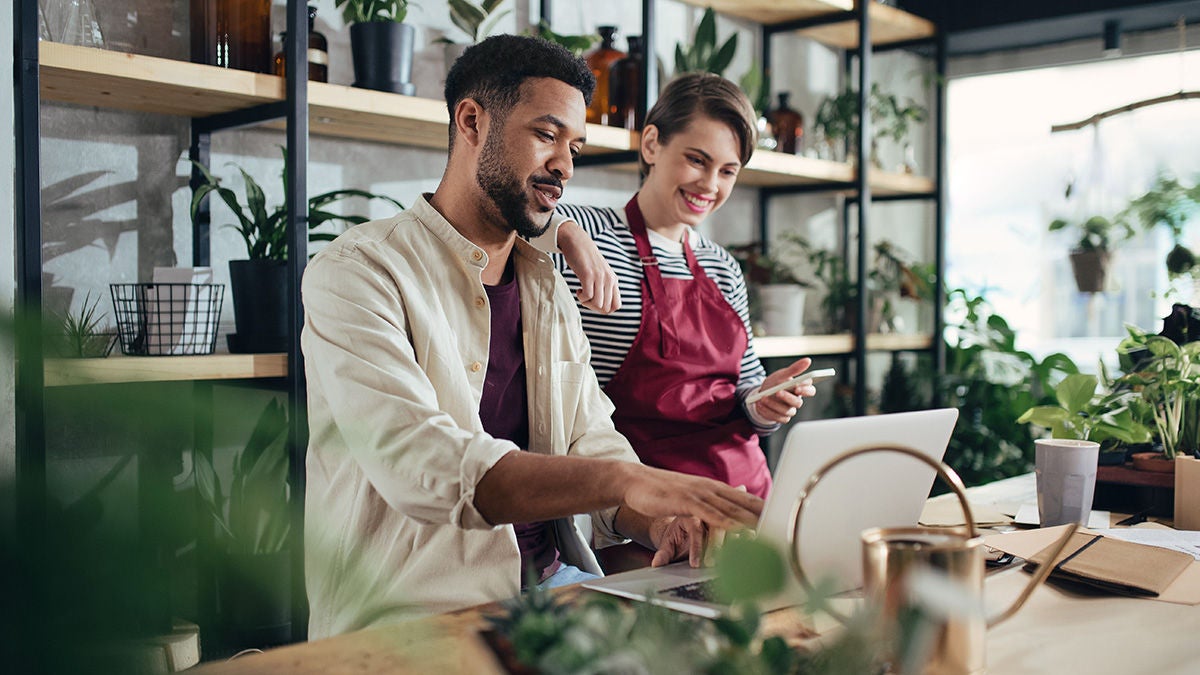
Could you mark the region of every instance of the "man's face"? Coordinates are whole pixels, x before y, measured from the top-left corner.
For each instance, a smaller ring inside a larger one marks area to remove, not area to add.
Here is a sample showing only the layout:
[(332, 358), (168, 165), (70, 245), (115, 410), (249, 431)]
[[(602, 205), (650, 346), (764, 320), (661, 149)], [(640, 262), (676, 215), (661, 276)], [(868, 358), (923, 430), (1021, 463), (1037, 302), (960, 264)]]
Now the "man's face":
[(582, 94), (571, 86), (553, 78), (534, 78), (522, 84), (520, 100), (503, 120), (492, 117), (479, 161), (476, 180), (484, 195), (483, 211), (501, 227), (527, 238), (540, 235), (545, 231), (565, 183), (573, 174), (573, 159), (579, 152), (585, 140), (586, 108)]

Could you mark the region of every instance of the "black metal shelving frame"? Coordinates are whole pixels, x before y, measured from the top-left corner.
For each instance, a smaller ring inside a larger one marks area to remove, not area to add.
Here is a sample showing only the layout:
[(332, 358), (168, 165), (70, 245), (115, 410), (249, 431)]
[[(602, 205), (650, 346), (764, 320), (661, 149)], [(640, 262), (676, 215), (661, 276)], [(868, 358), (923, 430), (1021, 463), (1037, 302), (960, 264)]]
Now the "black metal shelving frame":
[[(17, 169), (16, 173), (17, 311), (16, 365), (16, 541), (29, 572), (35, 572), (46, 553), (47, 478), (44, 361), (40, 331), (43, 302), (42, 271), (42, 213), (40, 175), (40, 89), (37, 0), (17, 0), (13, 5), (16, 50), (15, 115)], [(307, 170), (309, 126), (307, 99), (307, 44), (301, 39), (286, 42), (286, 100), (228, 113), (192, 119), (189, 158), (207, 165), (210, 158), (211, 134), (286, 118), (288, 243), (289, 342), (287, 352), (288, 374), (282, 382), (288, 398), (291, 508), (294, 524), (302, 523), (304, 504), (304, 460), (307, 444), (306, 388), (299, 336), (303, 320), (300, 299), (300, 282), (307, 259)], [(303, 527), (292, 526), (293, 640), (304, 640), (307, 633), (307, 607), (303, 579)], [(212, 453), (213, 391), (211, 381), (200, 381), (194, 385), (194, 453)], [(24, 671), (39, 672), (45, 667), (39, 646), (48, 644), (39, 621), (21, 621)], [(210, 528), (199, 527), (200, 562), (201, 621), (211, 617), (212, 579), (203, 568), (212, 562)], [(204, 205), (192, 228), (193, 266), (211, 265), (208, 205)], [(45, 593), (42, 575), (30, 573), (30, 584), (18, 584), (16, 601), (24, 616), (38, 616)], [(288, 35), (307, 35), (307, 3), (300, 0), (287, 0), (286, 19)], [(139, 509), (148, 502), (144, 492), (158, 489), (143, 469), (157, 463), (139, 461)], [(199, 170), (193, 170), (191, 184), (194, 189), (199, 179)]]
[[(772, 38), (779, 35), (846, 21), (854, 21), (858, 29), (858, 49), (847, 50), (846, 79), (850, 81), (856, 73), (859, 84), (857, 91), (859, 110), (868, 110), (873, 55), (876, 51), (933, 48), (937, 76), (935, 87), (935, 143), (936, 149), (934, 187), (931, 193), (873, 196), (867, 170), (856, 170), (854, 180), (847, 183), (761, 188), (758, 194), (759, 240), (765, 253), (770, 243), (770, 202), (776, 196), (821, 193), (846, 190), (853, 194), (842, 203), (842, 249), (847, 258), (853, 253), (857, 273), (856, 288), (858, 299), (866, 298), (866, 275), (862, 272), (868, 268), (870, 220), (868, 205), (876, 202), (926, 200), (934, 200), (935, 283), (933, 340), (930, 348), (937, 377), (945, 371), (945, 345), (941, 337), (944, 329), (945, 211), (944, 206), (945, 172), (945, 92), (946, 54), (944, 34), (940, 31), (934, 37), (873, 46), (871, 40), (870, 2), (857, 2), (853, 10), (763, 26), (760, 59), (766, 72), (770, 72), (772, 61)], [(854, 409), (857, 414), (865, 414), (868, 402), (867, 371), (867, 303), (857, 302), (853, 349), (849, 357), (854, 363)], [(857, 167), (869, 167), (870, 115), (860, 115), (854, 152)], [(857, 246), (852, 246), (850, 205), (856, 203)], [(940, 403), (936, 386), (932, 406)], [(857, 73), (851, 68), (852, 56), (857, 67)]]

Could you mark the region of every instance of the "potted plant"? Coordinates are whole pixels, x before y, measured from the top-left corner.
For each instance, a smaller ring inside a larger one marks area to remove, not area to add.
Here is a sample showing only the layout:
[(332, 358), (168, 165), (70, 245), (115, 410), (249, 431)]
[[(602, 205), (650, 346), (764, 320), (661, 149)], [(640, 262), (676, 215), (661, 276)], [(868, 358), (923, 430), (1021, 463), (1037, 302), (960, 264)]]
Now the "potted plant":
[(415, 95), (415, 87), (411, 81), (415, 37), (413, 27), (403, 22), (407, 14), (408, 0), (335, 0), (335, 6), (341, 9), (344, 22), (350, 26), (352, 56), (355, 78), (353, 86), (408, 95)]
[(117, 337), (115, 329), (107, 327), (102, 323), (103, 315), (99, 313), (100, 296), (93, 300), (90, 291), (85, 297), (79, 311), (61, 313), (55, 322), (47, 325), (53, 329), (47, 339), (49, 354), (64, 358), (103, 358), (109, 356)]
[(1130, 238), (1134, 235), (1134, 230), (1124, 217), (1120, 216), (1110, 219), (1103, 216), (1095, 215), (1081, 221), (1069, 221), (1058, 217), (1049, 224), (1050, 232), (1064, 231), (1075, 227), (1078, 237), (1077, 242), (1070, 252), (1070, 259), (1075, 280), (1079, 291), (1089, 293), (1102, 292), (1105, 288), (1112, 251), (1112, 245), (1118, 241)]
[[(246, 200), (244, 207), (232, 190), (221, 185), (221, 180), (200, 163), (194, 163), (202, 175), (202, 181), (193, 194), (191, 212), (193, 220), (197, 217), (201, 201), (214, 191), (230, 209), (239, 222), (233, 226), (242, 236), (249, 259), (229, 261), (231, 287), (237, 332), (227, 336), (230, 351), (236, 353), (280, 352), (287, 349), (287, 279), (286, 275), (287, 245), (287, 208), (281, 204), (268, 211), (264, 192), (257, 182), (241, 167), (237, 167), (243, 178)], [(340, 189), (308, 198), (308, 226), (310, 231), (326, 223), (360, 224), (368, 219), (364, 216), (336, 214), (325, 209), (330, 205), (347, 198), (381, 199), (403, 210), (403, 205), (390, 197), (356, 189)], [(327, 232), (310, 232), (309, 241), (330, 241), (337, 235)], [(283, 183), (286, 192), (288, 182), (285, 171)]]
[(728, 247), (730, 252), (738, 262), (751, 292), (751, 314), (759, 318), (762, 333), (766, 335), (802, 335), (806, 289), (813, 285), (799, 275), (800, 262), (796, 245), (788, 238), (778, 241), (774, 254), (766, 254), (758, 242)]
[(1129, 335), (1118, 345), (1118, 354), (1126, 374), (1117, 381), (1139, 393), (1144, 404), (1145, 414), (1153, 425), (1155, 440), (1161, 444), (1162, 453), (1147, 453), (1150, 457), (1134, 455), (1135, 467), (1153, 470), (1173, 471), (1174, 461), (1166, 461), (1157, 466), (1151, 461), (1154, 455), (1160, 455), (1162, 460), (1173, 460), (1179, 454), (1193, 454), (1200, 450), (1200, 340), (1180, 345), (1162, 335), (1151, 335), (1136, 327), (1128, 326)]
[(1129, 403), (1138, 396), (1132, 391), (1117, 389), (1108, 393), (1098, 392), (1099, 378), (1093, 374), (1075, 373), (1065, 376), (1054, 389), (1056, 404), (1034, 406), (1025, 411), (1016, 421), (1021, 424), (1030, 423), (1049, 429), (1053, 438), (1090, 440), (1102, 443), (1113, 442), (1132, 444), (1149, 442), (1151, 436), (1150, 431), (1136, 419)]
[(444, 36), (436, 40), (445, 46), (444, 61), (447, 72), (466, 48), (481, 41), (491, 34), (499, 20), (511, 12), (511, 8), (498, 11), (505, 0), (481, 0), (478, 4), (469, 0), (448, 0), (450, 18), (453, 24), (468, 37), (465, 41), (456, 41)]
[[(834, 96), (827, 96), (819, 106), (814, 123), (814, 135), (818, 137), (818, 149), (825, 158), (837, 159), (839, 147), (852, 146), (856, 143), (859, 126), (858, 93), (855, 89), (849, 88)], [(896, 96), (885, 92), (878, 83), (873, 83), (868, 100), (868, 106), (876, 133), (871, 142), (871, 163), (877, 167), (881, 166), (878, 156), (876, 139), (882, 137), (891, 138), (899, 144), (905, 144), (911, 124), (924, 121), (927, 115), (926, 109), (912, 101), (902, 106)]]
[(1185, 185), (1169, 174), (1160, 174), (1150, 189), (1130, 202), (1120, 216), (1137, 219), (1147, 230), (1160, 226), (1169, 228), (1174, 246), (1165, 259), (1169, 278), (1173, 281), (1182, 277), (1195, 277), (1199, 271), (1196, 254), (1183, 243), (1183, 228), (1200, 206), (1200, 183), (1190, 186)]
[(279, 401), (273, 398), (260, 414), (246, 445), (234, 458), (231, 481), (226, 495), (209, 456), (203, 453), (195, 453), (196, 488), (215, 528), (215, 544), (222, 559), (218, 567), (218, 598), (229, 647), (237, 649), (272, 646), (288, 642), (291, 637), (291, 563), (288, 546), (291, 523), (289, 504), (287, 433), (287, 412)]

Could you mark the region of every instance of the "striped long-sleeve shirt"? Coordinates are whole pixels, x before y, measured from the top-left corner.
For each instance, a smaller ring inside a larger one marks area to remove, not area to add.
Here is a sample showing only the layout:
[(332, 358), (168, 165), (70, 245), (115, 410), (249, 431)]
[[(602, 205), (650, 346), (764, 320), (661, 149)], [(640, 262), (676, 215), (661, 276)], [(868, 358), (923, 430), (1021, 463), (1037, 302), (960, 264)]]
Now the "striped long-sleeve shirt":
[[(625, 360), (639, 331), (642, 317), (642, 287), (643, 272), (633, 235), (625, 221), (623, 211), (607, 208), (559, 204), (558, 213), (575, 222), (590, 235), (617, 276), (621, 307), (615, 313), (603, 314), (580, 306), (583, 328), (589, 339), (592, 352), (592, 365), (601, 386), (605, 386)], [(689, 243), (701, 267), (740, 317), (749, 337), (750, 331), (747, 291), (741, 271), (735, 259), (721, 246), (696, 231), (688, 229)], [(648, 231), (650, 243), (664, 278), (692, 279), (681, 243), (672, 241), (652, 231)], [(750, 339), (742, 356), (737, 395), (745, 410), (744, 398), (762, 383), (765, 373)], [(551, 256), (572, 291), (579, 291), (580, 282), (559, 253)], [(777, 424), (765, 423), (754, 415), (747, 414), (756, 431), (765, 434), (779, 428)]]

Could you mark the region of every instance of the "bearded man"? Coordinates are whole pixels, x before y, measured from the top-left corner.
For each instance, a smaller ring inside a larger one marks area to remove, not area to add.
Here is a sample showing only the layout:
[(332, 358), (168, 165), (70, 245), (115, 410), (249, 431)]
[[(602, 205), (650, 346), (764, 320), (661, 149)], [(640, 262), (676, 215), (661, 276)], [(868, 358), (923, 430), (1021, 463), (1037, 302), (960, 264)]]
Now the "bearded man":
[[(713, 480), (645, 467), (610, 421), (613, 408), (597, 384), (575, 302), (549, 259), (522, 240), (544, 232), (586, 138), (585, 113), (595, 82), (583, 60), (542, 39), (507, 35), (490, 38), (466, 50), (447, 76), (445, 96), (450, 114), (448, 163), (438, 187), (402, 214), (353, 227), (313, 258), (302, 281), (305, 322), (302, 341), (308, 383), (310, 440), (306, 464), (306, 582), (310, 608), (310, 639), (511, 597), (525, 579), (547, 586), (568, 584), (602, 573), (590, 548), (636, 540), (656, 552), (655, 565), (686, 557), (698, 565), (708, 529), (755, 525), (763, 501)], [(590, 514), (594, 538), (588, 541), (574, 515)]]

